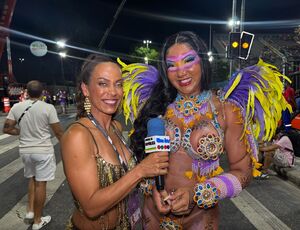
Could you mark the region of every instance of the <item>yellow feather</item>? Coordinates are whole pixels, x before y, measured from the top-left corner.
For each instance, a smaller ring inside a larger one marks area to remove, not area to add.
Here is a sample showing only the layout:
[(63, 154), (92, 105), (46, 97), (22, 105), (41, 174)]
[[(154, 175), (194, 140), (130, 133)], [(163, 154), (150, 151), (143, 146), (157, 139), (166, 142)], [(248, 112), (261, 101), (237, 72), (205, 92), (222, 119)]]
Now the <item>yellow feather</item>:
[(255, 177), (259, 177), (261, 174), (261, 172), (260, 171), (256, 169), (252, 169), (252, 175), (255, 179)]
[(225, 99), (228, 98), (228, 97), (231, 93), (236, 87), (239, 83), (242, 77), (242, 75), (240, 74), (238, 74), (231, 87), (230, 87), (225, 95)]
[(185, 177), (187, 177), (188, 179), (192, 179), (193, 173), (192, 171), (187, 171), (184, 173)]
[(202, 177), (197, 176), (197, 179), (199, 183), (205, 182), (206, 181), (206, 177), (204, 176), (200, 176)]
[(214, 170), (212, 175), (213, 177), (219, 175), (224, 172), (224, 171), (221, 166), (218, 166), (217, 169)]
[(124, 62), (121, 61), (119, 57), (118, 56), (117, 61), (123, 68), (127, 66)]

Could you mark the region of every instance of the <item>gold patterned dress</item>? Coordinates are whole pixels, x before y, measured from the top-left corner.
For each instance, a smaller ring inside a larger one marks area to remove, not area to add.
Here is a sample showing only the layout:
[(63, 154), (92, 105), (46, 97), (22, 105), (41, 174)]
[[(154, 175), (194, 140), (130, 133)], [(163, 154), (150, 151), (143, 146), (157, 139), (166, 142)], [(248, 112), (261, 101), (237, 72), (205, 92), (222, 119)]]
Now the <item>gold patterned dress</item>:
[[(108, 230), (112, 229), (119, 230), (125, 230), (130, 229), (130, 224), (129, 219), (127, 214), (128, 204), (128, 197), (120, 201), (119, 203), (103, 214), (94, 218), (89, 218), (84, 214), (80, 204), (73, 195), (74, 202), (76, 209), (72, 216), (76, 216), (76, 222), (82, 223), (85, 226), (78, 227), (73, 224), (72, 218), (67, 225), (66, 230), (77, 229), (91, 229)], [(108, 187), (125, 175), (125, 171), (121, 165), (115, 165), (105, 161), (98, 153), (95, 159), (97, 166), (98, 177), (100, 186), (102, 188)], [(137, 164), (132, 156), (128, 162), (128, 170), (130, 170)], [(81, 125), (88, 128), (82, 124), (78, 122)]]

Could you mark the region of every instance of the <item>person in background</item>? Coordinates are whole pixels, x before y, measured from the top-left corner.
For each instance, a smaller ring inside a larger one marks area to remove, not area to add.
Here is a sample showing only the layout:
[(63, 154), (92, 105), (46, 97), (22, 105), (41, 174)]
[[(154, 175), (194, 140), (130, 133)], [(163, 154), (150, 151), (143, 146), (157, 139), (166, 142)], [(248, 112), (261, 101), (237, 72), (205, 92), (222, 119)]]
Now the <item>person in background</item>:
[[(152, 196), (145, 196), (144, 209), (144, 229), (218, 229), (219, 219), (219, 212), (218, 201), (227, 197), (233, 197), (239, 194), (248, 184), (252, 177), (251, 149), (248, 140), (245, 136), (241, 139), (243, 132), (243, 122), (240, 109), (234, 104), (220, 99), (215, 91), (210, 90), (208, 82), (211, 77), (211, 70), (207, 55), (208, 50), (206, 45), (194, 32), (184, 31), (173, 35), (167, 39), (162, 48), (160, 66), (161, 72), (158, 82), (134, 123), (134, 132), (131, 137), (131, 145), (140, 160), (144, 158), (144, 139), (146, 135), (146, 125), (149, 118), (163, 115), (166, 126), (166, 133), (171, 139), (171, 147), (169, 171), (165, 178), (165, 191), (158, 192), (155, 186), (153, 186)], [(230, 170), (225, 174), (219, 165), (219, 158), (226, 150)], [(166, 197), (162, 194), (170, 194)]]
[(65, 114), (66, 114), (66, 110), (67, 98), (66, 91), (59, 90), (58, 94), (57, 92), (57, 97), (59, 104), (61, 108), (62, 113)]
[(290, 139), (287, 134), (283, 131), (279, 132), (279, 130), (274, 138), (274, 142), (269, 144), (259, 146), (259, 150), (264, 153), (262, 154), (264, 155), (263, 159), (262, 173), (259, 178), (262, 179), (268, 179), (269, 177), (269, 173), (268, 171), (272, 163), (280, 167), (292, 167), (294, 164), (294, 151), (292, 143)]
[[(291, 106), (293, 111), (295, 111), (296, 107), (295, 96), (295, 92), (293, 88), (291, 86), (290, 82), (286, 81), (285, 84), (285, 89), (283, 95), (286, 100)], [(282, 112), (282, 123), (284, 126), (286, 132), (287, 132), (292, 129), (291, 120), (291, 116), (292, 116), (291, 112), (287, 109)]]
[(137, 229), (141, 215), (138, 196), (135, 189), (138, 184), (143, 178), (166, 174), (168, 170), (168, 152), (161, 152), (151, 154), (138, 164), (134, 153), (127, 147), (123, 137), (121, 124), (113, 118), (123, 97), (123, 83), (121, 69), (117, 63), (104, 55), (92, 54), (85, 60), (79, 76), (77, 101), (78, 107), (77, 121), (69, 127), (63, 136), (61, 148), (65, 174), (71, 189), (76, 207), (66, 229)]
[(48, 91), (47, 90), (43, 90), (42, 97), (42, 101), (43, 101), (47, 103), (51, 103), (51, 97)]
[(296, 109), (296, 114), (300, 113), (300, 89), (299, 89), (297, 90), (296, 91), (295, 95)]
[(57, 139), (60, 140), (63, 133), (57, 114), (56, 110), (54, 106), (41, 101), (43, 86), (39, 81), (29, 81), (27, 85), (27, 91), (29, 98), (22, 102), (15, 104), (10, 111), (4, 124), (3, 132), (12, 135), (19, 135), (19, 150), (24, 166), (24, 176), (29, 179), (28, 192), (28, 203), (26, 216), (24, 221), (27, 223), (33, 223), (32, 228), (34, 230), (40, 229), (51, 221), (51, 215), (42, 216), (42, 212), (46, 197), (46, 188), (47, 182), (53, 180), (55, 177), (56, 165), (53, 145), (51, 141), (51, 129), (53, 132)]
[(290, 82), (286, 81), (285, 89), (283, 94), (286, 100), (291, 106), (294, 112), (296, 109), (295, 95), (295, 91), (292, 87)]
[(22, 90), (19, 98), (19, 101), (22, 102), (28, 99), (28, 96), (27, 89), (23, 89), (25, 90)]

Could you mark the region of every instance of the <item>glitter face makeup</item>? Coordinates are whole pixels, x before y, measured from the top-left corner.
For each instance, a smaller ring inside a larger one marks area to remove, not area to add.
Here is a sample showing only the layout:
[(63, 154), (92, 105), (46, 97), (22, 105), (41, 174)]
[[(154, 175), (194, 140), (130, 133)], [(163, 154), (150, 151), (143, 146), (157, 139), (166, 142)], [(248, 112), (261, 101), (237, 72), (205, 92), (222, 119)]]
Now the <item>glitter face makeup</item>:
[(200, 62), (200, 58), (197, 53), (193, 50), (190, 51), (184, 54), (178, 56), (174, 56), (168, 57), (166, 61), (167, 63), (167, 70), (173, 72), (173, 71), (186, 70), (193, 66), (194, 64), (198, 64)]

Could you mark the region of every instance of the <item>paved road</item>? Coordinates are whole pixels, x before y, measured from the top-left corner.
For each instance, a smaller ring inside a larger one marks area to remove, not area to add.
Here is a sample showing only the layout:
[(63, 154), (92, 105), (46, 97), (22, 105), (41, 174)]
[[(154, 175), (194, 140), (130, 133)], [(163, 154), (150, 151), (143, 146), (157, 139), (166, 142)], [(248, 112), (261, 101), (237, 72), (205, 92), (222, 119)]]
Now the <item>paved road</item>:
[[(268, 180), (260, 181), (254, 180), (248, 188), (241, 193), (239, 197), (232, 199), (220, 202), (221, 212), (221, 218), (220, 229), (241, 229), (245, 230), (256, 229), (262, 230), (275, 229), (300, 229), (300, 188), (274, 175)], [(0, 230), (16, 230), (31, 229), (30, 226), (24, 224), (22, 220), (25, 214), (27, 198), (27, 181), (23, 176), (22, 164), (18, 154), (18, 141), (16, 137), (3, 134), (0, 134), (0, 199), (1, 203), (0, 208)], [(42, 229), (55, 230), (64, 229), (65, 224), (72, 212), (73, 207), (72, 198), (69, 188), (64, 176), (60, 153), (60, 149), (56, 139), (51, 140), (56, 144), (55, 149), (57, 165), (56, 179), (48, 184), (47, 195), (47, 203), (43, 213), (50, 214), (53, 218), (50, 224)], [(60, 119), (64, 127), (74, 120), (74, 114), (60, 115)], [(0, 122), (1, 128), (3, 119), (0, 118)]]

